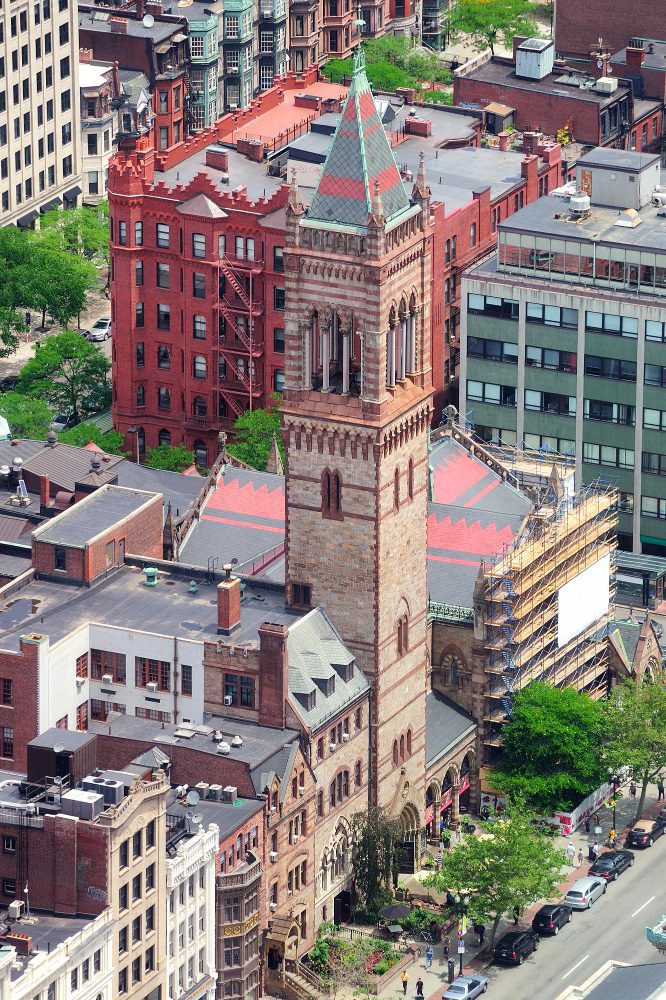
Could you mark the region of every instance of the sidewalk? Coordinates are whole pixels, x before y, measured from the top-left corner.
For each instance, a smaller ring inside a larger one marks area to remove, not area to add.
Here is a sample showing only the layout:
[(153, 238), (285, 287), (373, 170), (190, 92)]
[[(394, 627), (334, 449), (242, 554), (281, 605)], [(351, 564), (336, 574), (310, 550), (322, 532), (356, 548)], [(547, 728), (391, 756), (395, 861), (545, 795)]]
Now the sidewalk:
[[(434, 959), (431, 969), (425, 969), (425, 945), (419, 944), (423, 955), (409, 969), (409, 982), (406, 996), (411, 1000), (416, 997), (416, 983), (419, 978), (423, 979), (425, 1000), (440, 1000), (447, 988), (447, 965), (441, 945), (434, 946)], [(581, 847), (585, 856), (582, 867), (566, 865), (562, 871), (562, 881), (558, 884), (559, 896), (563, 896), (573, 882), (586, 874), (591, 863), (588, 859), (588, 846), (596, 839), (592, 830), (587, 836), (584, 826), (569, 838), (555, 837), (556, 846), (564, 849), (572, 841), (577, 852)], [(492, 961), (488, 948), (490, 933), (486, 926), (485, 948), (481, 949), (477, 943), (477, 938), (470, 926), (465, 937), (464, 975), (472, 975), (483, 971)], [(616, 817), (618, 836), (618, 848), (623, 847), (628, 829), (634, 819), (638, 798), (634, 801), (628, 796), (628, 784), (622, 787), (623, 797), (616, 803)], [(612, 824), (612, 810), (602, 806), (598, 811), (603, 833), (599, 839), (600, 853), (609, 849), (605, 846)], [(665, 804), (657, 801), (657, 790), (655, 785), (648, 787), (643, 817), (654, 818)], [(542, 907), (544, 900), (533, 904), (525, 910), (516, 929), (530, 929), (533, 916)], [(398, 980), (378, 996), (384, 1000), (397, 1000), (403, 996), (402, 984)], [(456, 962), (456, 976), (458, 975), (459, 961), (455, 931), (452, 935), (450, 957)], [(496, 940), (514, 927), (512, 919), (503, 919), (498, 928)]]

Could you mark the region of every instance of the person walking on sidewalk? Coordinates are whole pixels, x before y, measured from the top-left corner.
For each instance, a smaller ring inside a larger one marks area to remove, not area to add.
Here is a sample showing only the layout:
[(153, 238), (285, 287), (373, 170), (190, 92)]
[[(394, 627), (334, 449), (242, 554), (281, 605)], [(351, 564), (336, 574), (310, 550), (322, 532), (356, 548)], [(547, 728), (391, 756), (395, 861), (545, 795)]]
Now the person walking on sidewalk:
[(583, 864), (584, 856), (584, 854), (582, 848), (579, 848), (577, 856), (578, 866), (579, 868)]
[(448, 935), (445, 935), (442, 940), (445, 961), (449, 956), (450, 943), (450, 939)]
[(585, 819), (585, 829), (586, 835), (589, 835), (590, 831), (591, 821), (590, 823), (590, 818), (588, 815)]
[(423, 981), (420, 977), (416, 983), (416, 997), (423, 997), (424, 995), (423, 991), (424, 985)]
[(484, 942), (485, 927), (481, 922), (474, 924), (473, 928), (478, 937), (478, 941), (479, 947), (482, 947)]
[(569, 864), (572, 866), (574, 865), (575, 851), (575, 847), (571, 841), (566, 848), (566, 853)]
[(664, 779), (660, 776), (657, 783), (658, 797), (658, 801), (664, 800), (665, 796), (664, 795)]
[(433, 949), (431, 945), (428, 945), (425, 951), (425, 968), (428, 969), (431, 967), (433, 959)]
[(406, 996), (407, 994), (407, 990), (409, 977), (407, 971), (404, 969), (401, 975), (401, 980), (403, 988), (403, 995)]
[(637, 791), (636, 785), (634, 781), (632, 780), (630, 784), (629, 791), (630, 796), (634, 799), (635, 799)]
[(521, 906), (518, 905), (514, 906), (513, 911), (514, 925), (517, 925), (520, 915), (520, 907)]

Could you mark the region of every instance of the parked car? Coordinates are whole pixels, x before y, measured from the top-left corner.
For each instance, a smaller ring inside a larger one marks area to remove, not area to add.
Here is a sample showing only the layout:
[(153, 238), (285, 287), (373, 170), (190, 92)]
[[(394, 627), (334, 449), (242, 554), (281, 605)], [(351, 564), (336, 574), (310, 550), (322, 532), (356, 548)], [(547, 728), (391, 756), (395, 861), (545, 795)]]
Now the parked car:
[(85, 334), (86, 338), (90, 341), (105, 341), (111, 337), (111, 317), (106, 317), (98, 320)]
[(526, 957), (539, 948), (539, 935), (531, 931), (517, 931), (505, 934), (495, 947), (494, 952), (495, 961), (513, 964), (522, 965)]
[(4, 393), (5, 392), (9, 392), (14, 390), (18, 384), (19, 380), (19, 375), (9, 375), (0, 380), (0, 391)]
[(634, 824), (627, 838), (627, 846), (644, 847), (651, 847), (656, 839), (662, 836), (666, 828), (666, 821), (659, 816), (656, 820), (646, 819), (641, 819)]
[(538, 934), (551, 935), (557, 935), (561, 927), (570, 922), (572, 918), (572, 908), (562, 903), (552, 905), (550, 904), (542, 907), (535, 915), (532, 922), (532, 930)]
[(588, 872), (589, 875), (604, 878), (608, 882), (616, 880), (622, 872), (633, 865), (635, 861), (635, 856), (632, 852), (624, 850), (607, 852), (598, 857)]
[(575, 909), (581, 910), (589, 909), (594, 902), (607, 891), (607, 884), (605, 879), (587, 876), (577, 879), (571, 886), (564, 898), (565, 904)]
[(456, 979), (453, 983), (449, 985), (446, 991), (443, 995), (442, 1000), (472, 1000), (477, 997), (486, 992), (488, 985), (488, 979), (480, 975), (474, 976), (462, 976)]
[(66, 411), (56, 415), (49, 428), (55, 431), (60, 431), (71, 428), (80, 422), (79, 417), (72, 411)]

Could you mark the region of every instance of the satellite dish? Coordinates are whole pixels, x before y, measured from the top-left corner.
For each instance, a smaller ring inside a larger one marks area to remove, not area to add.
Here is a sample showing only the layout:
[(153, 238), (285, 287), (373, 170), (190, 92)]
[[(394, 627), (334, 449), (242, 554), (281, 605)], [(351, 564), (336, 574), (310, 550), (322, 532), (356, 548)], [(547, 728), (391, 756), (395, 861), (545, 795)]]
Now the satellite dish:
[(61, 786), (63, 782), (63, 777), (58, 775), (54, 777), (54, 782), (57, 786)]
[(65, 750), (65, 746), (63, 743), (59, 742), (54, 745), (53, 748), (54, 753), (58, 754), (63, 752)]
[(193, 819), (194, 814), (192, 810), (187, 810), (185, 815), (187, 820), (190, 821)]
[(203, 818), (203, 814), (199, 813), (194, 813), (191, 817), (191, 822), (195, 824), (200, 824)]
[(200, 800), (200, 795), (195, 789), (191, 789), (186, 796), (186, 802), (188, 806), (192, 807), (196, 807)]
[(147, 29), (153, 28), (155, 21), (154, 16), (148, 13), (143, 16), (142, 22), (143, 26)]

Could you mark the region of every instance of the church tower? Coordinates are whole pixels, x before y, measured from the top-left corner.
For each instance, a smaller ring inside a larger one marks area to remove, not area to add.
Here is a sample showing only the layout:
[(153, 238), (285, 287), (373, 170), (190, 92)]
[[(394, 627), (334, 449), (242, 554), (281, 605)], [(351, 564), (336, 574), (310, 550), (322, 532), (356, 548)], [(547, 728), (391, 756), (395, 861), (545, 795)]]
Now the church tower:
[(359, 47), (348, 97), (309, 209), (302, 205), (294, 174), (288, 203), (285, 260), (287, 298), (285, 387), (281, 414), (286, 456), (286, 568), (288, 600), (294, 608), (322, 605), (372, 684), (370, 800), (402, 818), (407, 840), (422, 827), (424, 801), (427, 592), (426, 545), (428, 481), (428, 437), (432, 405), (429, 328), (432, 245), (429, 192), (422, 162), (411, 195), (407, 194), (374, 102)]

